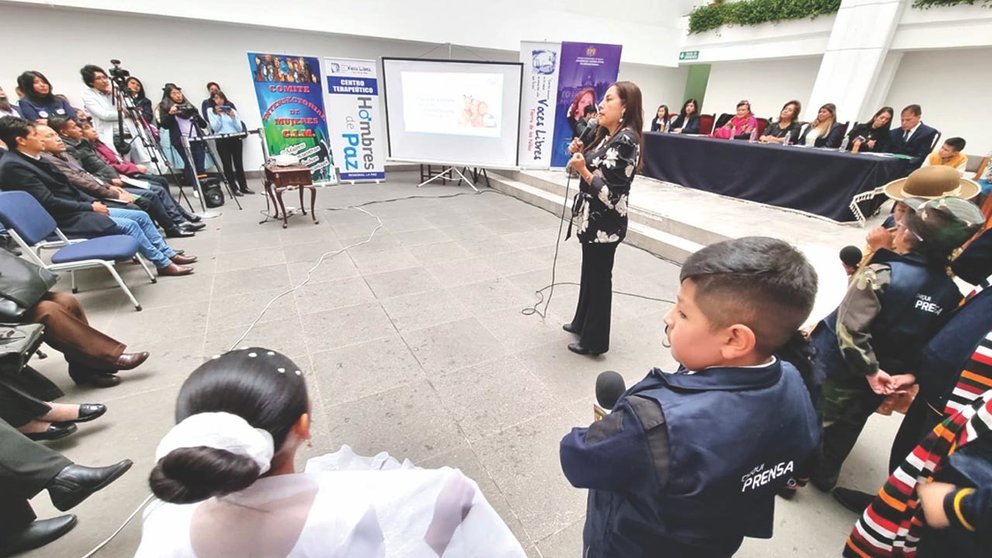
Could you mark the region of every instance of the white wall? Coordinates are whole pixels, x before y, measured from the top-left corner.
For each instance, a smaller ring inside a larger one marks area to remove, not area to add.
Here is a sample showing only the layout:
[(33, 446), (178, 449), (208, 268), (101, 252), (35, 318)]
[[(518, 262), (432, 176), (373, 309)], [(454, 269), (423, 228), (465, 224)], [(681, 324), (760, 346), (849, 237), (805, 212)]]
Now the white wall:
[(687, 68), (662, 68), (633, 64), (622, 64), (619, 74), (618, 79), (632, 81), (641, 88), (644, 113), (644, 126), (646, 130), (650, 130), (650, 122), (654, 115), (659, 104), (667, 104), (670, 110), (677, 110), (681, 105), (688, 74)]
[(810, 109), (807, 105), (822, 57), (774, 60), (723, 62), (712, 65), (702, 110), (706, 114), (734, 113), (737, 102), (745, 99), (750, 101), (753, 112), (759, 117), (778, 116), (782, 106), (791, 99), (798, 99), (803, 105), (803, 113), (807, 114)]
[(959, 136), (968, 142), (965, 152), (971, 154), (987, 154), (992, 147), (992, 134), (988, 125), (992, 122), (992, 105), (989, 100), (992, 89), (992, 75), (987, 71), (992, 57), (992, 48), (910, 52), (904, 54), (887, 97), (886, 104), (895, 108), (897, 115), (901, 108), (909, 104), (920, 104), (923, 110), (923, 121), (941, 131), (944, 138)]
[[(0, 83), (12, 98), (17, 74), (29, 69), (41, 70), (53, 84), (55, 93), (66, 94), (77, 106), (84, 87), (78, 69), (90, 62), (107, 68), (110, 58), (120, 58), (123, 66), (143, 81), (149, 98), (156, 102), (160, 99), (162, 84), (172, 81), (181, 86), (189, 99), (197, 105), (206, 95), (204, 84), (209, 81), (219, 82), (230, 99), (238, 105), (242, 118), (250, 128), (259, 127), (260, 118), (245, 52), (252, 51), (318, 56), (336, 56), (375, 59), (385, 56), (419, 57), (432, 50), (431, 57), (447, 58), (448, 48), (439, 44), (386, 40), (180, 19), (0, 3), (0, 18), (5, 24), (3, 43), (8, 50), (0, 63)], [(619, 77), (641, 84), (647, 106), (655, 98), (667, 98), (675, 92), (680, 97), (685, 84), (686, 69), (622, 63)], [(453, 58), (519, 61), (518, 44), (515, 50), (496, 50), (453, 48)], [(246, 144), (246, 169), (258, 168), (263, 162), (256, 138), (252, 136)], [(40, 40), (39, 29), (56, 40)]]
[(297, 0), (278, 2), (271, 0), (168, 0), (19, 0), (23, 4), (82, 8), (148, 15), (180, 17), (208, 21), (220, 21), (298, 31), (309, 31), (437, 43), (451, 43), (491, 49), (516, 50), (521, 40), (582, 41), (624, 44), (626, 61), (674, 67), (677, 61), (679, 6), (675, 3), (652, 0), (627, 0), (622, 10), (609, 10), (600, 2), (565, 0), (501, 0), (497, 2), (457, 2), (450, 0)]

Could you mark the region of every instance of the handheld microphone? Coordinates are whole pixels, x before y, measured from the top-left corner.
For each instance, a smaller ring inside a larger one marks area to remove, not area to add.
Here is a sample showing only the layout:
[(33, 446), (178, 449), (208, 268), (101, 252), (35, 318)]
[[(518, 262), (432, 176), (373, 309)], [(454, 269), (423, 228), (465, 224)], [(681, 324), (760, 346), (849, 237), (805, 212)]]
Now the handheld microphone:
[(846, 265), (853, 267), (858, 266), (863, 256), (862, 252), (857, 246), (845, 246), (840, 252), (840, 260)]
[(599, 421), (609, 414), (616, 403), (626, 390), (625, 382), (622, 376), (618, 373), (614, 371), (605, 371), (598, 375), (595, 386), (596, 402), (593, 406), (594, 414), (594, 420)]
[(582, 133), (579, 137), (579, 141), (585, 146), (594, 139), (599, 126), (597, 117), (590, 119)]

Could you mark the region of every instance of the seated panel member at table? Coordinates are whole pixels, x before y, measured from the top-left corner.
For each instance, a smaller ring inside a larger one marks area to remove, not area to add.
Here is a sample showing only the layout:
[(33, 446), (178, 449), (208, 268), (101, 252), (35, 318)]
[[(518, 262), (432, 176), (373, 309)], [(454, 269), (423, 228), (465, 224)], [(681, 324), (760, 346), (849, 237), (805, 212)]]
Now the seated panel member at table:
[(901, 113), (901, 127), (890, 132), (891, 145), (888, 152), (912, 157), (917, 167), (930, 152), (935, 138), (937, 134), (937, 130), (927, 125), (921, 121), (922, 111), (920, 105), (912, 104), (904, 108)]
[(856, 144), (860, 144), (857, 149), (861, 152), (887, 152), (890, 144), (890, 126), (894, 113), (891, 107), (885, 106), (877, 111), (871, 120), (856, 125), (848, 134), (849, 142), (849, 148), (853, 150)]
[(799, 135), (800, 125), (797, 119), (801, 111), (801, 103), (797, 100), (789, 100), (781, 109), (779, 120), (770, 124), (759, 139), (763, 143), (785, 143), (787, 138), (790, 143), (794, 143)]
[(806, 126), (797, 143), (813, 147), (821, 147), (836, 148), (840, 146), (843, 138), (841, 125), (836, 122), (836, 106), (832, 103), (828, 103), (820, 107), (816, 118)]
[(666, 133), (670, 131), (671, 126), (673, 119), (671, 116), (667, 105), (660, 105), (657, 110), (656, 117), (652, 119), (651, 126), (651, 132), (657, 132)]
[(700, 124), (698, 111), (700, 106), (696, 99), (692, 98), (685, 101), (683, 106), (679, 115), (671, 125), (671, 131), (674, 133), (698, 134), (700, 130)]
[(736, 114), (722, 126), (716, 130), (714, 130), (713, 137), (724, 139), (748, 139), (757, 127), (757, 121), (752, 112), (750, 104), (748, 100), (742, 100), (736, 106)]

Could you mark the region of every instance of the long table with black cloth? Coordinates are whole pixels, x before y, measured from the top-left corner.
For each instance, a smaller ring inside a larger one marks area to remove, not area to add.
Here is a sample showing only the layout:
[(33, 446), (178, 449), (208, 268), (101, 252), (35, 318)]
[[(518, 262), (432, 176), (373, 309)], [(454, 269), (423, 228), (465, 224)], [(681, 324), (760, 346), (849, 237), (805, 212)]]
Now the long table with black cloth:
[[(644, 136), (643, 175), (683, 186), (727, 196), (815, 214), (840, 222), (857, 221), (849, 207), (854, 196), (907, 175), (911, 168), (906, 159), (864, 153), (854, 154), (827, 149), (754, 143), (697, 136), (646, 132)], [(867, 213), (874, 209), (871, 201), (858, 206)]]

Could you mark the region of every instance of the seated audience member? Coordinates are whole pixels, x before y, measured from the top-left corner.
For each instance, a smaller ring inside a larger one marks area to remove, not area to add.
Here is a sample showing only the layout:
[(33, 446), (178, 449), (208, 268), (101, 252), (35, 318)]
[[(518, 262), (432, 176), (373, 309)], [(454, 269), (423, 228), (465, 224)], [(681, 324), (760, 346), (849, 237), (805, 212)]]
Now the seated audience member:
[[(111, 387), (121, 383), (116, 371), (134, 369), (146, 361), (149, 356), (149, 352), (126, 353), (127, 346), (90, 326), (85, 313), (78, 300), (70, 293), (48, 292), (35, 301), (20, 300), (29, 308), (24, 314), (18, 317), (7, 316), (3, 321), (28, 324), (33, 323), (45, 326), (43, 340), (52, 348), (62, 353), (68, 365), (68, 374), (78, 384), (99, 387)], [(9, 270), (14, 264), (33, 266), (30, 262), (15, 261), (16, 257), (5, 252), (0, 252), (0, 276), (13, 277)], [(23, 285), (9, 280), (5, 283), (0, 282), (0, 297), (6, 297), (21, 291)]]
[(23, 117), (30, 121), (43, 121), (50, 117), (57, 116), (76, 118), (76, 110), (64, 99), (53, 94), (51, 84), (44, 75), (36, 71), (26, 71), (17, 78), (18, 87), (24, 94), (19, 103), (20, 111)]
[(736, 110), (736, 114), (722, 126), (713, 132), (713, 137), (724, 139), (749, 139), (752, 133), (756, 131), (757, 125), (757, 121), (752, 112), (749, 101), (743, 100), (737, 104)]
[(136, 76), (131, 76), (126, 80), (127, 91), (144, 121), (148, 126), (149, 131), (157, 135), (157, 129), (154, 125), (154, 113), (151, 100), (147, 98), (142, 82)]
[(871, 120), (856, 125), (848, 134), (849, 144), (849, 149), (864, 152), (887, 152), (890, 141), (890, 125), (894, 113), (892, 108), (886, 106), (878, 110)]
[[(872, 262), (855, 275), (840, 306), (812, 330), (811, 343), (816, 350), (815, 367), (817, 380), (822, 382), (822, 408), (823, 431), (820, 454), (813, 468), (810, 481), (820, 490), (829, 491), (836, 485), (840, 470), (866, 422), (886, 396), (895, 392), (892, 377), (915, 370), (922, 348), (940, 328), (961, 300), (961, 294), (946, 272), (950, 254), (979, 229), (982, 219), (975, 205), (956, 197), (945, 197), (927, 201), (915, 197), (904, 200), (917, 212), (907, 214), (896, 230), (893, 251), (881, 250), (874, 255)], [(938, 173), (958, 175), (952, 169), (938, 169)]]
[[(204, 120), (209, 120), (209, 112), (214, 106), (213, 96), (217, 93), (222, 91), (219, 85), (215, 82), (207, 82), (208, 97), (201, 102), (201, 114)], [(232, 109), (237, 110), (236, 104), (226, 99), (225, 95), (226, 104), (232, 107)]]
[(800, 125), (797, 119), (801, 111), (801, 103), (797, 100), (791, 100), (784, 105), (781, 110), (779, 120), (770, 124), (758, 140), (764, 143), (794, 143), (798, 137), (799, 133)]
[(987, 196), (992, 190), (992, 150), (982, 159), (973, 178), (980, 186), (982, 191), (982, 196)]
[(667, 105), (659, 105), (656, 115), (651, 122), (651, 127), (650, 131), (655, 132), (667, 133), (671, 129), (672, 118), (670, 114)]
[[(112, 186), (119, 187), (133, 195), (154, 197), (162, 204), (172, 223), (184, 233), (194, 232), (206, 226), (201, 224), (193, 225), (202, 219), (192, 214), (182, 207), (172, 196), (168, 187), (168, 183), (164, 177), (136, 172), (128, 176), (148, 183), (150, 188), (146, 189), (124, 183), (120, 175), (97, 151), (96, 147), (88, 138), (98, 141), (94, 129), (86, 123), (79, 125), (76, 121), (59, 118), (51, 118), (49, 124), (61, 137), (66, 147), (66, 152), (77, 160), (88, 173)], [(127, 163), (122, 168), (133, 171), (140, 170), (141, 166)], [(116, 153), (108, 156), (116, 157)], [(124, 162), (118, 158), (118, 162)]]
[(140, 194), (132, 194), (120, 187), (109, 185), (86, 171), (77, 160), (67, 153), (65, 145), (59, 135), (50, 126), (38, 125), (37, 129), (42, 139), (44, 151), (42, 157), (65, 175), (71, 185), (89, 195), (102, 201), (109, 201), (125, 208), (145, 211), (157, 225), (161, 226), (169, 238), (189, 237), (194, 235), (193, 231), (187, 232), (174, 223), (160, 200), (148, 191), (139, 189)]
[(141, 163), (148, 162), (150, 159), (139, 139), (135, 125), (129, 113), (125, 111), (119, 111), (113, 95), (113, 87), (109, 76), (100, 67), (93, 65), (86, 65), (80, 71), (84, 83), (88, 88), (82, 92), (83, 107), (92, 115), (92, 124), (103, 143), (109, 145), (115, 145), (114, 136), (120, 132), (118, 120), (119, 115), (123, 115), (124, 134), (129, 135), (130, 139), (123, 139), (128, 145), (128, 155), (131, 160)]
[(451, 468), (296, 472), (294, 459), (299, 448), (311, 438), (311, 405), (302, 371), (291, 359), (266, 348), (249, 348), (228, 352), (204, 363), (183, 382), (176, 405), (176, 424), (159, 443), (149, 481), (153, 493), (159, 498), (145, 512), (138, 558), (167, 555), (212, 556), (292, 556), (302, 558), (340, 556), (419, 556), (523, 558), (524, 551), (475, 483), (457, 470)]
[(836, 122), (836, 106), (832, 103), (828, 103), (820, 107), (816, 118), (807, 125), (796, 143), (806, 146), (836, 148), (840, 146), (843, 140), (842, 125)]
[[(243, 143), (241, 137), (225, 137), (216, 139), (215, 143), (222, 165), (225, 176), (235, 195), (255, 193), (248, 188), (243, 163)], [(215, 134), (240, 134), (245, 130), (236, 110), (222, 91), (217, 91), (212, 98), (213, 106), (208, 108), (207, 115), (211, 127)], [(588, 122), (589, 115), (587, 113), (584, 125)]]
[(775, 491), (785, 484), (793, 468), (815, 448), (818, 436), (815, 412), (800, 371), (775, 355), (809, 348), (798, 329), (812, 309), (817, 287), (816, 273), (803, 255), (783, 241), (761, 237), (747, 237), (712, 244), (691, 255), (682, 268), (678, 302), (663, 319), (673, 358), (681, 364), (675, 374), (653, 369), (644, 380), (627, 390), (604, 419), (586, 428), (575, 428), (560, 442), (560, 461), (564, 473), (573, 486), (589, 489), (582, 556), (594, 557), (697, 556), (733, 556), (746, 537), (768, 538), (772, 536)]
[(160, 127), (168, 130), (171, 145), (183, 162), (184, 168), (184, 175), (187, 185), (194, 185), (196, 176), (205, 172), (205, 149), (202, 142), (197, 141), (189, 142), (189, 149), (194, 161), (190, 161), (182, 142), (184, 138), (193, 138), (198, 137), (198, 128), (206, 127), (206, 121), (202, 119), (195, 109), (187, 100), (181, 90), (177, 85), (170, 83), (163, 88), (163, 97), (157, 111)]
[(7, 116), (15, 116), (20, 117), (21, 115), (19, 107), (11, 104), (5, 91), (0, 86), (0, 117)]
[(908, 156), (914, 159), (914, 163), (919, 166), (923, 160), (931, 151), (938, 132), (933, 128), (926, 125), (921, 119), (922, 111), (920, 105), (912, 104), (904, 108), (901, 113), (901, 127), (891, 130), (889, 152)]
[(958, 171), (959, 173), (964, 174), (968, 160), (967, 156), (962, 152), (966, 144), (965, 139), (958, 137), (954, 137), (946, 139), (939, 149), (933, 152), (924, 159), (922, 166), (944, 166), (952, 168)]
[(688, 99), (684, 104), (678, 116), (672, 124), (670, 129), (674, 133), (698, 134), (700, 130), (700, 124), (698, 111), (699, 105), (697, 99)]
[(25, 191), (34, 197), (49, 212), (63, 232), (71, 238), (88, 238), (116, 234), (125, 234), (133, 237), (138, 242), (140, 254), (155, 265), (160, 276), (178, 276), (192, 274), (193, 268), (185, 265), (196, 261), (195, 257), (177, 254), (164, 240), (146, 213), (127, 209), (111, 208), (73, 187), (59, 170), (40, 157), (43, 147), (41, 139), (33, 123), (14, 117), (0, 118), (0, 139), (12, 149), (0, 162), (0, 189)]
[(76, 524), (76, 516), (71, 514), (38, 521), (29, 501), (42, 491), (47, 490), (54, 508), (67, 512), (126, 473), (133, 464), (127, 459), (106, 467), (89, 467), (78, 465), (57, 452), (28, 439), (7, 424), (0, 421), (0, 483), (0, 556), (8, 556), (21, 553), (47, 545), (69, 532)]

